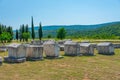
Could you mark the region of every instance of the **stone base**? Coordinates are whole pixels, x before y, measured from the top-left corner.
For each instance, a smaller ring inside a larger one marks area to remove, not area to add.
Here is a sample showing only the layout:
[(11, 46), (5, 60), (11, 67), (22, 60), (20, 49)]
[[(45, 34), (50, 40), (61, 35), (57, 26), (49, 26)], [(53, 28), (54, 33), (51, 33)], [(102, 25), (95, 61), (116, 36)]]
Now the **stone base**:
[(0, 62), (0, 67), (2, 64), (2, 62)]
[(4, 61), (10, 63), (21, 63), (26, 61), (26, 58), (16, 58), (4, 57)]
[(115, 55), (115, 53), (113, 52), (111, 53), (99, 53), (97, 54), (108, 55)]
[(80, 53), (84, 56), (94, 56), (94, 54), (90, 53)]
[(0, 52), (6, 52), (8, 50), (6, 49), (0, 49)]
[(0, 67), (2, 64), (2, 57), (0, 57)]
[(36, 61), (43, 60), (43, 58), (39, 57), (38, 58), (32, 57), (27, 57), (26, 60), (29, 61)]
[(60, 59), (64, 57), (62, 56), (47, 56), (44, 58), (49, 59)]

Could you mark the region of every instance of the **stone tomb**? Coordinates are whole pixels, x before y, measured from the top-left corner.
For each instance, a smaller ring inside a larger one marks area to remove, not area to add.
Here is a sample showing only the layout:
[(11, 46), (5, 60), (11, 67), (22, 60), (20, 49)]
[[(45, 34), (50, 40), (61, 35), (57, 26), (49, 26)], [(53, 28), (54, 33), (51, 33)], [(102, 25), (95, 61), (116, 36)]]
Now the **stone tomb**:
[(65, 40), (61, 40), (59, 41), (58, 42), (60, 48), (60, 51), (64, 51), (64, 46)]
[(114, 54), (114, 47), (112, 43), (108, 42), (103, 42), (105, 43), (101, 43), (97, 44), (97, 49), (99, 54), (112, 55)]
[(80, 53), (83, 55), (89, 55), (87, 56), (91, 55), (94, 55), (94, 46), (93, 48), (92, 44), (88, 43), (80, 43)]
[(65, 55), (70, 56), (75, 56), (80, 55), (80, 46), (77, 42), (67, 41), (64, 43), (64, 49)]
[(51, 40), (49, 41), (47, 41), (43, 44), (44, 52), (47, 58), (59, 58), (60, 56), (60, 48), (58, 44), (59, 43), (54, 42), (56, 41)]
[(73, 41), (70, 39), (64, 39), (66, 40), (62, 40), (58, 41), (58, 43), (60, 47), (60, 51), (64, 51), (64, 43), (67, 41)]
[(8, 56), (5, 56), (4, 59), (6, 62), (13, 62), (14, 63), (18, 62), (22, 62), (26, 61), (26, 57), (25, 59), (26, 55), (26, 47), (25, 46), (21, 44), (17, 44), (13, 43), (14, 44), (11, 44), (7, 46), (8, 48)]
[(2, 64), (2, 57), (0, 57), (0, 67)]
[(43, 45), (44, 41), (36, 40), (37, 41), (34, 40), (30, 42), (32, 43), (30, 44), (35, 45)]
[(4, 52), (8, 50), (7, 49), (6, 46), (0, 46), (0, 52)]
[(35, 45), (27, 45), (26, 48), (26, 56), (27, 60), (31, 60), (35, 61), (38, 60), (42, 60), (43, 58), (43, 46)]

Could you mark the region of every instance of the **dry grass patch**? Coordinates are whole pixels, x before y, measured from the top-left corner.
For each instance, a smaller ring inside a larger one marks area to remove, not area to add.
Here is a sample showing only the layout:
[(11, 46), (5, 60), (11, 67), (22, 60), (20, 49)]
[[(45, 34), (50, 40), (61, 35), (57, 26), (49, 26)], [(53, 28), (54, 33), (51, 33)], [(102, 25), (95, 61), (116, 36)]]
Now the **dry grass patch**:
[[(1, 65), (0, 68), (0, 79), (3, 80), (107, 80), (120, 80), (120, 49), (116, 49), (115, 51), (116, 55), (110, 56), (95, 54), (95, 56), (88, 56), (74, 57), (64, 56), (64, 58), (60, 59), (45, 59), (42, 61), (38, 61), (32, 62), (34, 61), (28, 61), (24, 63), (17, 64), (13, 64), (3, 63), (2, 67)], [(7, 52), (2, 52), (1, 51), (0, 56), (4, 56), (7, 55)], [(60, 53), (63, 55), (63, 52)], [(96, 50), (95, 52), (97, 53)]]

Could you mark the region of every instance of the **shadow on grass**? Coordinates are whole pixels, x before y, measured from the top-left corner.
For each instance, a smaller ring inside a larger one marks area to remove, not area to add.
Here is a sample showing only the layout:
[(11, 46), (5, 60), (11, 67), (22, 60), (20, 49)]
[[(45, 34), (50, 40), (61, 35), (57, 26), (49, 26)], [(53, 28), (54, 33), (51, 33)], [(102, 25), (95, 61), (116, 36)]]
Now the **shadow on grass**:
[(57, 57), (53, 56), (47, 56), (43, 58), (46, 59), (53, 60), (56, 59), (63, 59), (65, 57), (61, 56)]
[(33, 62), (40, 61), (44, 61), (44, 59), (32, 59), (30, 58), (25, 60), (28, 62)]
[(65, 55), (65, 54), (62, 56), (71, 57), (95, 57), (97, 55), (81, 55), (83, 54), (77, 55)]
[(25, 62), (11, 62), (3, 61), (3, 63), (8, 64), (21, 64)]
[(106, 53), (98, 53), (99, 55), (108, 56), (114, 56), (116, 54), (114, 53), (110, 54)]

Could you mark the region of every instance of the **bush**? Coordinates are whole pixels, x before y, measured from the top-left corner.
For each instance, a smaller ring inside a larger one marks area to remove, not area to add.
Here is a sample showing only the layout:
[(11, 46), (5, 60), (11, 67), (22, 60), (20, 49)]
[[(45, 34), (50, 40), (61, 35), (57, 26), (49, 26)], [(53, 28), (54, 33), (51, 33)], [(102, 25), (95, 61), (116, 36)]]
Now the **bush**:
[(57, 34), (57, 38), (62, 40), (63, 39), (65, 38), (66, 34), (66, 30), (64, 28), (60, 28), (59, 30), (58, 28)]
[(23, 40), (24, 38), (25, 40), (25, 42), (26, 40), (27, 42), (30, 37), (30, 33), (29, 32), (26, 32), (22, 33)]

